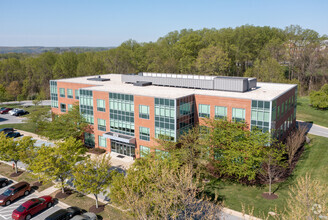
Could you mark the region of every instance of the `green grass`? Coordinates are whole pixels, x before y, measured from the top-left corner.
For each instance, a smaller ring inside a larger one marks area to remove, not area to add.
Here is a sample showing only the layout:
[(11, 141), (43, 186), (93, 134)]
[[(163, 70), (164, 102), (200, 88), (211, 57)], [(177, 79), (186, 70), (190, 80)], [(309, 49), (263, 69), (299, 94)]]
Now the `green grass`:
[(30, 123), (21, 123), (17, 124), (4, 124), (0, 125), (0, 129), (3, 128), (12, 128), (25, 131), (35, 133), (34, 130), (35, 132), (35, 125)]
[(260, 195), (264, 192), (268, 192), (268, 186), (261, 187), (251, 186), (246, 186), (236, 183), (227, 182), (220, 180), (216, 180), (210, 183), (210, 190), (212, 193), (216, 187), (216, 189), (225, 206), (238, 211), (242, 211), (242, 206), (246, 207), (246, 213), (249, 213), (250, 209), (254, 208), (253, 214), (258, 217), (267, 216), (268, 211), (275, 211), (276, 208), (278, 212), (284, 211), (285, 202), (288, 197), (289, 187), (293, 185), (298, 177), (304, 176), (306, 173), (310, 173), (312, 177), (318, 179), (324, 183), (328, 184), (328, 145), (327, 147), (328, 138), (311, 135), (309, 136), (312, 140), (310, 144), (305, 146), (305, 150), (292, 175), (285, 182), (274, 184), (273, 189), (279, 197), (277, 200), (266, 200)]
[(306, 96), (302, 97), (298, 97), (297, 104), (297, 120), (308, 121), (310, 121), (316, 124), (323, 126), (328, 127), (328, 110), (319, 110), (310, 106), (310, 100), (309, 96)]

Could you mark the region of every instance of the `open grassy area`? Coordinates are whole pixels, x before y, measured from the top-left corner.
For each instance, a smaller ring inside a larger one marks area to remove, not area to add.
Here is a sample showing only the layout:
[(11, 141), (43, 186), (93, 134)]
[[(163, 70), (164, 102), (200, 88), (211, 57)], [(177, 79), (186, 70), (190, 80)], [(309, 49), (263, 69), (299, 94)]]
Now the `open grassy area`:
[(307, 121), (311, 121), (315, 124), (317, 124), (323, 126), (328, 127), (328, 110), (319, 110), (310, 106), (310, 100), (309, 96), (304, 96), (302, 97), (298, 97), (297, 104), (297, 120)]
[[(33, 183), (38, 181), (37, 178), (33, 177), (32, 175), (27, 172), (23, 172), (22, 174), (17, 177), (10, 177), (10, 175), (14, 172), (11, 166), (8, 165), (3, 163), (0, 163), (0, 174), (7, 177), (8, 178), (12, 179), (18, 182), (23, 181), (25, 181), (31, 184), (32, 185)], [(51, 182), (44, 184), (38, 188), (39, 193), (40, 192), (52, 186), (54, 184)]]
[(248, 208), (254, 207), (254, 215), (260, 217), (266, 216), (269, 211), (274, 211), (276, 210), (282, 212), (284, 209), (285, 201), (288, 197), (289, 187), (293, 185), (298, 177), (304, 176), (306, 173), (310, 173), (313, 178), (316, 178), (325, 183), (328, 183), (328, 145), (327, 147), (328, 138), (311, 135), (308, 136), (312, 139), (310, 144), (306, 145), (305, 150), (292, 175), (285, 182), (272, 185), (279, 198), (275, 200), (269, 200), (262, 198), (262, 192), (268, 192), (268, 187), (245, 186), (237, 183), (226, 182), (219, 180), (211, 181), (209, 190), (212, 191), (217, 190), (224, 203), (225, 206), (238, 211), (242, 211), (243, 204), (246, 208), (246, 214)]
[[(88, 211), (91, 206), (95, 205), (95, 200), (74, 191), (71, 195), (66, 198), (60, 199), (59, 200), (71, 206), (77, 206)], [(113, 207), (109, 205), (106, 205), (104, 211), (98, 214), (100, 216), (104, 219), (125, 219), (130, 220), (128, 219), (133, 219), (129, 214)], [(54, 193), (52, 195), (54, 198), (58, 191)], [(99, 205), (104, 205), (101, 203), (99, 203)]]
[(20, 123), (16, 124), (4, 124), (0, 125), (0, 129), (3, 128), (12, 128), (25, 131), (35, 133), (35, 124), (27, 123)]

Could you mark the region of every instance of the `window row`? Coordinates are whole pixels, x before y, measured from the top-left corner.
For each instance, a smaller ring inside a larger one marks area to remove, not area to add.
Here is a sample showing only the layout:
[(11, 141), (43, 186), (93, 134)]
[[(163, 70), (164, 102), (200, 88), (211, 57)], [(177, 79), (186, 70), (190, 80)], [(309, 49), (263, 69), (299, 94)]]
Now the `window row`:
[[(73, 97), (73, 90), (71, 89), (67, 89), (67, 98), (73, 99), (74, 95)], [(65, 88), (59, 88), (60, 97), (64, 97), (65, 99)], [(79, 99), (79, 91), (77, 88), (75, 91), (75, 99)], [(57, 91), (53, 91), (53, 90), (52, 88), (51, 93), (57, 93)]]
[[(232, 108), (232, 120), (237, 121), (244, 121), (245, 119), (245, 109), (243, 108)], [(203, 104), (199, 104), (198, 112), (198, 116), (201, 118), (210, 118), (210, 105)], [(215, 118), (218, 119), (226, 119), (227, 117), (227, 107), (221, 106), (215, 106)]]

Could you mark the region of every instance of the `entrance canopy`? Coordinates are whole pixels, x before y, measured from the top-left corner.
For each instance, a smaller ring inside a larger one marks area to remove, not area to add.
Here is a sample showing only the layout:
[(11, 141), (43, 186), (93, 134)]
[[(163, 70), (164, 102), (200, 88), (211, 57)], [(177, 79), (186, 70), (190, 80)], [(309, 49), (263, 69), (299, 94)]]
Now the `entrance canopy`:
[(135, 137), (130, 136), (121, 134), (114, 132), (108, 132), (103, 134), (103, 137), (122, 142), (131, 144), (135, 144)]

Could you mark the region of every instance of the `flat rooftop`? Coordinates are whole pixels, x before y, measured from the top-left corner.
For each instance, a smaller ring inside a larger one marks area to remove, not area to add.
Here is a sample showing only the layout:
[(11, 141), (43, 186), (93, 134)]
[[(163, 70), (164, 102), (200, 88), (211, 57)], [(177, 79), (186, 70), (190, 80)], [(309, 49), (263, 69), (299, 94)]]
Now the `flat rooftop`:
[(121, 78), (122, 74), (106, 74), (101, 76), (101, 78), (110, 79), (109, 81), (92, 81), (87, 79), (99, 77), (97, 76), (90, 76), (71, 78), (54, 80), (58, 82), (63, 82), (81, 84), (88, 84), (91, 86), (84, 89), (95, 91), (103, 91), (108, 92), (130, 94), (144, 96), (165, 98), (170, 99), (175, 99), (186, 96), (196, 94), (200, 95), (215, 96), (233, 98), (256, 100), (261, 100), (268, 101), (273, 100), (298, 85), (294, 84), (266, 83), (258, 82), (256, 88), (242, 93), (238, 92), (223, 91), (213, 90), (193, 89), (189, 88), (182, 88), (163, 86), (157, 86), (153, 85), (145, 86), (135, 86), (132, 84), (127, 84), (122, 82)]

